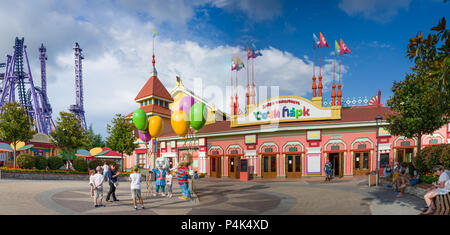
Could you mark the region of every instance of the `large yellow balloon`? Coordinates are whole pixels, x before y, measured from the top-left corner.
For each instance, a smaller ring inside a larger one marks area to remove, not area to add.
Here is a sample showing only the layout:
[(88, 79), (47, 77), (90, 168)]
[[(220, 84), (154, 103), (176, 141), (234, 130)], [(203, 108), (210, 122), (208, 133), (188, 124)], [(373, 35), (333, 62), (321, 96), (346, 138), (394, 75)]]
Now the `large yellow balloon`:
[(189, 119), (186, 113), (182, 110), (178, 110), (173, 113), (171, 117), (171, 122), (172, 128), (176, 134), (182, 137), (183, 137), (188, 133), (189, 129)]
[(163, 128), (163, 122), (161, 118), (162, 117), (157, 116), (153, 116), (149, 119), (149, 123), (148, 127), (150, 135), (154, 138), (159, 136), (162, 132)]

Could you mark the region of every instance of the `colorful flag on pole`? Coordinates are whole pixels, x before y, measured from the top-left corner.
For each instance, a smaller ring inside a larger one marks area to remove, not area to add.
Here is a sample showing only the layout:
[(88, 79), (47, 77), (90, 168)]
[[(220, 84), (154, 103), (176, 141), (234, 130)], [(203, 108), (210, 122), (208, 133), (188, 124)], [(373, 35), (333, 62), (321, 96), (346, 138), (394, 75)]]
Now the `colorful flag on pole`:
[(255, 58), (259, 56), (262, 56), (262, 53), (258, 50), (256, 48), (254, 44), (252, 42), (252, 51), (253, 57), (251, 58)]
[(158, 33), (154, 28), (153, 30), (153, 37), (155, 37), (159, 34)]
[(247, 53), (248, 59), (254, 58), (253, 57), (253, 53), (249, 46), (247, 44)]
[(335, 55), (339, 55), (340, 53), (340, 46), (338, 42), (337, 41), (336, 39), (335, 41)]
[(245, 68), (245, 65), (244, 64), (238, 56), (236, 60), (237, 67), (237, 71), (242, 70), (240, 69)]
[(232, 71), (237, 69), (237, 65), (233, 58), (232, 57), (231, 68)]
[(313, 49), (316, 49), (320, 47), (320, 42), (316, 35), (313, 33)]
[(329, 46), (324, 37), (322, 33), (320, 31), (320, 48), (325, 47), (325, 46), (329, 47)]
[(347, 53), (351, 53), (351, 52), (348, 47), (344, 44), (343, 40), (341, 38), (340, 43), (341, 41), (340, 48), (340, 55), (347, 54)]

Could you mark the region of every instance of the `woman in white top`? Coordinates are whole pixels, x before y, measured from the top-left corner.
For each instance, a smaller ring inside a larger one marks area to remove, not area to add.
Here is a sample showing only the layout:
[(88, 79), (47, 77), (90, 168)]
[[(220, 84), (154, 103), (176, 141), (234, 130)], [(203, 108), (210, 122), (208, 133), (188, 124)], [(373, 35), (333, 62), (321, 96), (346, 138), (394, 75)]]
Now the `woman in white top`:
[(427, 215), (432, 213), (436, 208), (435, 203), (435, 199), (437, 195), (441, 195), (446, 194), (450, 192), (450, 171), (443, 169), (445, 168), (441, 165), (436, 165), (433, 169), (433, 173), (440, 176), (438, 181), (433, 183), (433, 186), (428, 189), (427, 193), (424, 197), (425, 200), (428, 206), (428, 210), (421, 214)]

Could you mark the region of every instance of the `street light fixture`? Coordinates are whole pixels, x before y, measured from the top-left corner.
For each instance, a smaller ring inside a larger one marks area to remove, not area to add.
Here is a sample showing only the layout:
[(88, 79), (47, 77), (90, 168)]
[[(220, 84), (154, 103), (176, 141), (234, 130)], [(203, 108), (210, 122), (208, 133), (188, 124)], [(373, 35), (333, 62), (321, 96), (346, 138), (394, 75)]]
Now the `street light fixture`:
[(377, 115), (375, 118), (377, 130), (376, 131), (377, 145), (376, 162), (376, 186), (378, 186), (379, 176), (379, 122), (383, 119), (381, 115)]

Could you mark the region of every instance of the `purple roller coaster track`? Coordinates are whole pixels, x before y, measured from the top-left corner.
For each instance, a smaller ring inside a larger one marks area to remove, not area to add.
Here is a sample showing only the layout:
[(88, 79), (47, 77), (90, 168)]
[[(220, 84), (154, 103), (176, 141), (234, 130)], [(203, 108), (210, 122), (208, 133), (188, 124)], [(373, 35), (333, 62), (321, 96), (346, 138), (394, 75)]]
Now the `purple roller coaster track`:
[[(33, 121), (33, 125), (35, 130), (40, 133), (44, 133), (48, 136), (55, 127), (52, 117), (52, 109), (47, 96), (46, 67), (46, 49), (42, 43), (39, 49), (41, 69), (41, 87), (35, 86), (34, 84), (26, 49), (27, 47), (24, 43), (24, 38), (20, 39), (16, 37), (15, 42), (13, 55), (6, 55), (6, 63), (0, 63), (0, 69), (5, 67), (5, 73), (0, 72), (0, 107), (7, 102), (16, 102), (16, 90), (19, 98), (19, 104), (25, 108)], [(83, 127), (86, 131), (86, 122), (84, 117), (83, 98), (81, 61), (83, 58), (78, 43), (75, 44), (75, 69), (76, 91), (76, 105), (71, 105), (69, 110), (78, 116)], [(26, 86), (28, 89), (26, 93)], [(24, 67), (26, 65), (26, 71)]]

